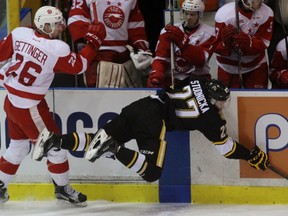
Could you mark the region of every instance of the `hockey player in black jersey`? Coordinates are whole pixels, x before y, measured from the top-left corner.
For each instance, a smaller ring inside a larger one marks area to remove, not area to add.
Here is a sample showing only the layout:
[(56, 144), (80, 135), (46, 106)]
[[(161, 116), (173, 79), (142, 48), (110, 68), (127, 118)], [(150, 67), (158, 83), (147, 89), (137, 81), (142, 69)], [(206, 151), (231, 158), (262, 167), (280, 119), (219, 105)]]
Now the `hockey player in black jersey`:
[[(158, 94), (149, 96), (136, 101), (123, 108), (120, 114), (109, 122), (95, 134), (79, 133), (74, 132), (66, 135), (59, 136), (45, 129), (40, 134), (32, 154), (32, 158), (36, 160), (41, 160), (52, 147), (60, 148), (78, 151), (86, 149), (85, 158), (93, 162), (97, 159), (104, 156), (109, 157), (114, 157), (128, 168), (138, 173), (145, 181), (152, 182), (158, 180), (161, 175), (165, 156), (166, 146), (165, 135), (166, 131), (181, 130), (198, 130), (215, 145), (221, 155), (229, 159), (242, 159), (247, 161), (253, 167), (257, 169), (265, 170), (268, 165), (268, 158), (266, 154), (256, 146), (251, 151), (231, 138), (226, 132), (226, 122), (222, 114), (221, 110), (229, 105), (230, 101), (230, 91), (224, 84), (217, 80), (195, 79), (191, 79), (182, 83), (181, 86), (174, 86), (174, 88), (164, 89)], [(135, 138), (140, 152), (125, 147), (125, 143)], [(90, 143), (88, 149), (86, 148), (88, 143)]]

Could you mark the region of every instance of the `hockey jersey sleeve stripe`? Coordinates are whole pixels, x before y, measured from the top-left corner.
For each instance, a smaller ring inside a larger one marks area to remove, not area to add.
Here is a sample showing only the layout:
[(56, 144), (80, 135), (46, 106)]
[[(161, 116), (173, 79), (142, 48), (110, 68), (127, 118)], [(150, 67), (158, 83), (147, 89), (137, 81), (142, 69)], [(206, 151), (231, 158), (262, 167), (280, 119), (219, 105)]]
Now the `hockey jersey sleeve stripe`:
[(221, 142), (213, 142), (213, 143), (218, 151), (219, 151), (221, 155), (225, 156), (230, 154), (234, 152), (235, 150), (235, 144), (232, 138), (228, 137), (228, 138)]
[(25, 98), (27, 99), (38, 100), (42, 100), (45, 96), (45, 94), (36, 94), (28, 92), (23, 92), (25, 91), (18, 90), (12, 87), (5, 84), (4, 85), (4, 86), (10, 94), (17, 95), (19, 97)]
[(82, 15), (75, 15), (71, 17), (69, 17), (67, 24), (68, 26), (73, 23), (75, 22), (79, 22), (79, 21), (83, 22), (88, 23), (90, 24), (91, 20), (87, 18)]
[(144, 22), (129, 22), (128, 25), (128, 29), (143, 28), (145, 28)]

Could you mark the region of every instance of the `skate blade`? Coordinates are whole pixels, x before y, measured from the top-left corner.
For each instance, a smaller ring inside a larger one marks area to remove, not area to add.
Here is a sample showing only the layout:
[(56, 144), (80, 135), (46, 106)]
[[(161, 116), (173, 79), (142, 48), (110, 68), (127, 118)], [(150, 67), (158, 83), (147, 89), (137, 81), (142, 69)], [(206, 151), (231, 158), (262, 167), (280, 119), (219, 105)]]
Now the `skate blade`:
[(61, 207), (85, 207), (87, 206), (87, 202), (85, 201), (86, 202), (76, 203), (77, 202), (73, 203), (66, 200), (58, 199), (57, 200), (57, 205), (59, 205)]

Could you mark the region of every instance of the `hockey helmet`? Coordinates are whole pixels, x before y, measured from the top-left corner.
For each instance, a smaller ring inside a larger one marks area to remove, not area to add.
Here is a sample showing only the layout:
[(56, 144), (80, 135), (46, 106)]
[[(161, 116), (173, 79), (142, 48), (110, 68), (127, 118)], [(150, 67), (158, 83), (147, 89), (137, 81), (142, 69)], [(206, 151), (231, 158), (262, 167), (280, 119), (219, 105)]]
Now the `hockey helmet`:
[(230, 103), (231, 98), (230, 97), (230, 91), (228, 87), (223, 83), (220, 81), (215, 79), (211, 79), (205, 83), (205, 87), (209, 98), (211, 103), (212, 104), (216, 106), (220, 109), (222, 109), (228, 107)]
[(258, 4), (263, 2), (263, 0), (238, 0), (241, 1), (244, 6), (245, 7), (253, 11), (254, 11), (255, 8), (253, 6), (254, 1), (255, 3), (259, 3)]
[(185, 11), (196, 11), (203, 12), (205, 10), (205, 6), (202, 0), (185, 0), (182, 4), (182, 9)]
[[(185, 0), (182, 4), (182, 8), (181, 12), (182, 14), (182, 18), (184, 21), (184, 27), (193, 28), (193, 27), (198, 25), (201, 21), (203, 17), (204, 9), (205, 11), (205, 6), (202, 0)], [(188, 22), (187, 17), (190, 12), (198, 12), (198, 19), (196, 23), (190, 23)]]
[[(55, 24), (60, 22), (64, 27), (65, 28), (66, 27), (66, 23), (64, 18), (63, 17), (62, 13), (59, 9), (52, 6), (43, 6), (36, 11), (34, 19), (34, 23), (38, 30), (39, 29), (40, 30), (51, 37), (51, 34), (54, 32), (55, 28)], [(45, 32), (44, 28), (45, 26), (45, 24), (50, 24), (51, 30), (53, 31), (49, 32)]]

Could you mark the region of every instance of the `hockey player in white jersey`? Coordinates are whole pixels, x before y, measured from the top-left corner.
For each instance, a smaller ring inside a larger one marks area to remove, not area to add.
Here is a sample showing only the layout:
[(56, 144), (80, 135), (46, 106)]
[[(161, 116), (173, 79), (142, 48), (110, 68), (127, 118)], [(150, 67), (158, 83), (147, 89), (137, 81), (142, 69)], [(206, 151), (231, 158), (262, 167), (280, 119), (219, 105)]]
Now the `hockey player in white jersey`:
[(271, 70), (270, 79), (272, 83), (272, 88), (275, 89), (288, 89), (288, 55), (287, 46), (286, 42), (288, 41), (288, 37), (284, 38), (278, 43), (276, 47), (276, 51), (274, 53), (271, 63)]
[(238, 0), (236, 6), (234, 2), (228, 3), (223, 6), (216, 12), (215, 19), (215, 25), (218, 41), (218, 43), (214, 46), (218, 68), (218, 79), (224, 82), (229, 88), (257, 88), (266, 89), (268, 86), (268, 70), (267, 59), (265, 55), (265, 49), (269, 46), (272, 35), (273, 27), (273, 11), (260, 0)]
[[(9, 198), (7, 187), (12, 180), (25, 156), (27, 156), (31, 148), (30, 144), (35, 142), (41, 130), (46, 127), (60, 135), (60, 130), (53, 119), (46, 102), (45, 96), (54, 77), (55, 73), (81, 74), (87, 69), (87, 66), (96, 55), (99, 47), (106, 34), (103, 23), (95, 23), (90, 25), (85, 35), (86, 39), (89, 41), (79, 54), (73, 53), (67, 43), (57, 39), (66, 27), (66, 24), (61, 11), (54, 7), (48, 6), (43, 6), (37, 10), (34, 20), (35, 28), (18, 27), (11, 32), (0, 45), (0, 62), (11, 60), (4, 67), (0, 77), (2, 85), (7, 90), (7, 94), (4, 104), (4, 108), (7, 118), (10, 142), (6, 151), (0, 159), (0, 202), (6, 202)], [(86, 195), (74, 190), (69, 184), (69, 165), (66, 151), (56, 151), (52, 149), (49, 153), (47, 160), (47, 164), (49, 172), (55, 187), (55, 195), (58, 200), (64, 200), (76, 205), (85, 206), (87, 198)]]
[(152, 59), (152, 54), (149, 48), (149, 44), (146, 33), (144, 19), (140, 10), (138, 0), (111, 0), (107, 1), (99, 0), (73, 0), (69, 13), (68, 26), (70, 32), (73, 40), (76, 44), (79, 50), (81, 50), (81, 45), (86, 43), (85, 37), (85, 33), (90, 23), (94, 20), (98, 20), (104, 23), (107, 32), (107, 36), (100, 47), (98, 56), (93, 60), (84, 74), (84, 84), (88, 87), (106, 87), (110, 88), (127, 87), (142, 87), (141, 79), (142, 77), (141, 72), (145, 72), (145, 69), (150, 66)]
[(156, 49), (156, 54), (152, 63), (152, 67), (147, 84), (148, 87), (169, 87), (171, 84), (171, 42), (174, 43), (175, 63), (175, 70), (173, 71), (176, 83), (192, 75), (194, 76), (211, 78), (210, 72), (209, 61), (211, 54), (209, 49), (215, 38), (215, 32), (213, 27), (201, 22), (205, 8), (205, 6), (202, 0), (185, 0), (182, 5), (182, 10), (183, 22), (175, 23), (173, 26), (169, 24), (164, 28), (162, 30), (159, 37)]

